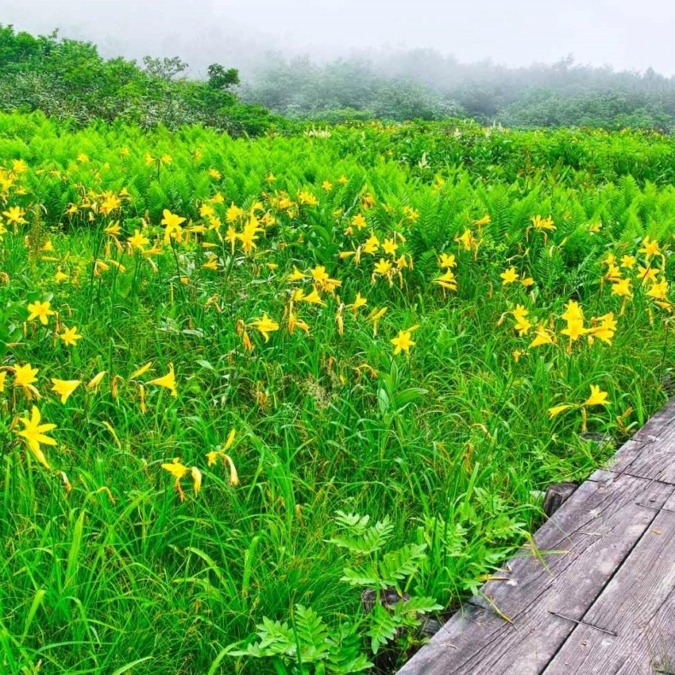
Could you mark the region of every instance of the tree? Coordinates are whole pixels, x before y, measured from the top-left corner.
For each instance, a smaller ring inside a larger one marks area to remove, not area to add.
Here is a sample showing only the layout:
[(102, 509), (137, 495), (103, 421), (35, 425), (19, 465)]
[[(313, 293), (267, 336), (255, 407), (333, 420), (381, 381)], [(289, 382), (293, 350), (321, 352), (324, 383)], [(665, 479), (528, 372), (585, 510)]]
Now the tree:
[(207, 68), (208, 80), (208, 86), (217, 90), (227, 90), (229, 87), (238, 85), (240, 83), (238, 70), (234, 68), (226, 69), (221, 64), (212, 64)]
[(143, 57), (144, 71), (149, 75), (168, 82), (172, 80), (179, 74), (188, 68), (188, 64), (184, 62), (177, 56), (169, 58), (161, 58), (147, 56)]

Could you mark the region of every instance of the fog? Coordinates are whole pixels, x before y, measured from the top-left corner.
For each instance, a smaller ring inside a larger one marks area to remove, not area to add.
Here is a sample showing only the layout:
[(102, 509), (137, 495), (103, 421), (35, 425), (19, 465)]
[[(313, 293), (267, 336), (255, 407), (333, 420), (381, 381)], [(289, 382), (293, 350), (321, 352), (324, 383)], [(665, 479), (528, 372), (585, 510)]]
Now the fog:
[(292, 56), (309, 52), (316, 61), (354, 54), (355, 50), (375, 50), (429, 48), (467, 62), (489, 60), (516, 67), (534, 62), (552, 63), (571, 53), (577, 62), (640, 71), (650, 68), (668, 75), (675, 74), (675, 56), (671, 44), (675, 21), (675, 4), (667, 0), (512, 0), (475, 0), (471, 2), (449, 0), (191, 0), (0, 0), (0, 24), (13, 24), (17, 30), (47, 33), (59, 27), (61, 35), (94, 41), (105, 55), (139, 58), (144, 55), (169, 56), (179, 55), (199, 73), (211, 62), (237, 67), (246, 73), (270, 51)]

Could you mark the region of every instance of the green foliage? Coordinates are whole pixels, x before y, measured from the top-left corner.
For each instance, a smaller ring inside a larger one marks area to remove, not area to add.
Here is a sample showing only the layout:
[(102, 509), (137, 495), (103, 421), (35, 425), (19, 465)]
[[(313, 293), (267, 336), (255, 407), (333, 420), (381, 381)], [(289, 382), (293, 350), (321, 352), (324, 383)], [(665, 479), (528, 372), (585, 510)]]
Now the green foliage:
[(230, 69), (226, 70), (221, 64), (211, 64), (208, 68), (208, 86), (214, 89), (223, 90), (240, 83), (237, 69)]
[(342, 60), (322, 67), (314, 65), (307, 59), (296, 59), (286, 64), (281, 56), (264, 71), (259, 72), (255, 78), (242, 89), (243, 96), (246, 101), (263, 105), (278, 113), (297, 119), (310, 119), (317, 122), (341, 122), (372, 119), (405, 120), (415, 119), (426, 120), (436, 120), (462, 114), (461, 106), (446, 100), (429, 86), (413, 81), (409, 78), (387, 79), (374, 72), (366, 62)]
[(244, 656), (259, 659), (271, 659), (277, 672), (292, 675), (304, 675), (310, 673), (325, 673), (337, 675), (362, 672), (371, 668), (373, 664), (360, 652), (359, 637), (357, 631), (357, 624), (343, 624), (336, 630), (330, 630), (323, 620), (311, 609), (298, 604), (295, 608), (292, 627), (286, 622), (274, 622), (264, 618), (262, 624), (258, 625), (256, 634), (260, 641), (249, 645), (246, 650), (231, 649), (226, 652), (229, 656)]
[(609, 129), (625, 128), (667, 131), (675, 129), (675, 78), (662, 76), (649, 69), (641, 74), (575, 64), (570, 57), (550, 65), (509, 68), (489, 63), (459, 63), (455, 58), (427, 50), (385, 52), (366, 58), (343, 59), (320, 66), (306, 58), (286, 60), (279, 55), (263, 66), (242, 91), (246, 101), (264, 104), (275, 112), (293, 117), (334, 122), (368, 118), (437, 120), (452, 116), (470, 117), (482, 123), (497, 123), (512, 127), (551, 127), (578, 126)]
[(36, 38), (24, 32), (15, 33), (11, 26), (0, 26), (0, 62), (4, 65), (0, 77), (0, 110), (28, 112), (38, 110), (62, 120), (71, 120), (80, 125), (99, 119), (108, 121), (119, 120), (136, 123), (145, 129), (162, 125), (173, 130), (185, 124), (202, 124), (236, 135), (259, 135), (270, 129), (271, 117), (262, 107), (242, 105), (230, 89), (239, 83), (238, 71), (215, 64), (209, 66), (209, 81), (177, 78), (189, 67), (179, 57), (165, 58), (144, 57), (142, 69), (135, 62), (117, 58), (107, 60), (101, 57), (93, 44), (69, 39), (59, 39), (56, 33)]
[(144, 71), (153, 78), (169, 81), (173, 79), (179, 74), (187, 69), (189, 66), (178, 57), (170, 57), (159, 58), (148, 56), (143, 57)]
[(338, 511), (336, 521), (343, 531), (334, 537), (329, 542), (339, 547), (347, 549), (353, 554), (369, 555), (380, 550), (393, 534), (393, 526), (388, 517), (370, 526), (370, 517), (353, 514), (348, 514)]
[[(410, 632), (419, 627), (424, 615), (436, 612), (444, 608), (431, 598), (403, 594), (402, 587), (411, 584), (421, 565), (427, 561), (426, 544), (411, 544), (383, 553), (393, 533), (393, 527), (388, 517), (370, 526), (370, 517), (339, 512), (335, 518), (339, 533), (329, 541), (340, 548), (347, 549), (356, 560), (364, 561), (365, 565), (358, 569), (344, 568), (342, 580), (351, 586), (362, 587), (369, 603), (363, 615), (353, 620), (341, 623), (336, 631), (332, 631), (314, 611), (301, 605), (296, 605), (291, 624), (265, 618), (257, 628), (256, 635), (259, 641), (251, 643), (243, 650), (232, 647), (227, 650), (228, 655), (271, 659), (278, 672), (303, 673), (353, 673), (369, 669), (372, 665), (360, 651), (360, 645), (367, 638), (370, 651), (375, 655), (385, 645), (397, 640), (403, 644), (405, 639), (410, 639)], [(330, 636), (336, 633), (339, 639)]]
[[(540, 494), (552, 481), (583, 480), (669, 398), (675, 365), (673, 329), (675, 142), (657, 133), (592, 130), (512, 131), (458, 121), (396, 124), (294, 125), (275, 135), (235, 138), (202, 125), (145, 129), (119, 120), (83, 125), (17, 113), (0, 114), (0, 369), (6, 381), (0, 395), (0, 672), (109, 673), (338, 673), (396, 669), (424, 639), (431, 613), (452, 611), (523, 545), (542, 520)], [(17, 433), (35, 402), (59, 445), (44, 447), (52, 469), (41, 466)], [(631, 298), (618, 297), (608, 274), (608, 255), (637, 257), (621, 274), (631, 281)], [(593, 384), (608, 393), (606, 404), (590, 407), (584, 423), (607, 443), (588, 441), (578, 407)], [(570, 345), (563, 316), (571, 299), (583, 307), (585, 333)], [(14, 383), (14, 368), (25, 363), (38, 369), (39, 402)], [(167, 469), (175, 458), (201, 473), (199, 493), (191, 472), (183, 478), (184, 501)], [(321, 305), (297, 298), (325, 273), (341, 285), (321, 292)], [(637, 268), (647, 263), (666, 284), (663, 303)], [(53, 378), (82, 382), (65, 404), (51, 388)], [(48, 326), (29, 319), (28, 303), (51, 302)], [(611, 313), (617, 325), (610, 345), (597, 335), (598, 323)], [(526, 307), (532, 327), (522, 336), (514, 327), (517, 306)], [(168, 372), (174, 366), (177, 396), (152, 381)], [(403, 330), (411, 333), (411, 351), (396, 354), (392, 343)], [(257, 220), (255, 248), (243, 251), (244, 227)], [(265, 340), (255, 323), (266, 314), (279, 325)], [(179, 237), (167, 236), (167, 208), (181, 221)], [(72, 348), (58, 336), (75, 326), (83, 338)], [(380, 259), (397, 265), (392, 278), (374, 273)], [(531, 346), (540, 325), (550, 332), (553, 343)], [(219, 454), (212, 465), (205, 454), (225, 447), (237, 475)], [(456, 291), (437, 283), (448, 268), (456, 275)], [(556, 229), (536, 230), (531, 219), (551, 218)], [(646, 235), (657, 239), (660, 253), (644, 253)], [(290, 331), (290, 309), (309, 329)], [(574, 406), (553, 419), (547, 410), (563, 403)], [(513, 266), (519, 279), (505, 286), (503, 274)], [(149, 361), (152, 372), (130, 376)], [(153, 248), (133, 248), (139, 236)], [(371, 236), (380, 248), (366, 252)], [(357, 292), (368, 304), (355, 308)]]

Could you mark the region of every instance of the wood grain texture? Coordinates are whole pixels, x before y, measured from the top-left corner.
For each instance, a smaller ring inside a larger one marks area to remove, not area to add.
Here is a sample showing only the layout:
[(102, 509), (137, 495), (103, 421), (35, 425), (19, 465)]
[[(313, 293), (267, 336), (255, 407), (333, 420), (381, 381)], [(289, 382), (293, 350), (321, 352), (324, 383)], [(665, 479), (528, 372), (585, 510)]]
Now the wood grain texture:
[(619, 450), (612, 465), (593, 474), (534, 536), (535, 547), (523, 548), (496, 580), (486, 584), (399, 673), (403, 675), (552, 675), (583, 674), (644, 675), (658, 673), (675, 675), (675, 398)]
[(400, 671), (401, 675), (417, 673), (442, 674), (518, 674), (541, 673), (573, 630), (612, 576), (650, 526), (661, 508), (674, 491), (673, 486), (625, 475), (612, 477), (603, 482), (586, 482), (536, 534), (535, 540), (540, 556), (525, 548), (510, 564), (506, 581), (490, 581), (459, 617), (455, 617)]
[[(546, 675), (609, 673), (623, 672), (652, 673), (656, 669), (675, 671), (675, 609), (672, 605), (675, 589), (675, 512), (661, 511), (654, 520), (606, 588), (583, 617), (586, 624), (577, 626), (545, 671)], [(669, 606), (671, 614), (667, 616)]]
[(658, 413), (619, 450), (615, 456), (615, 463), (609, 468), (616, 473), (625, 473), (635, 476), (653, 479), (675, 484), (675, 399), (674, 399)]

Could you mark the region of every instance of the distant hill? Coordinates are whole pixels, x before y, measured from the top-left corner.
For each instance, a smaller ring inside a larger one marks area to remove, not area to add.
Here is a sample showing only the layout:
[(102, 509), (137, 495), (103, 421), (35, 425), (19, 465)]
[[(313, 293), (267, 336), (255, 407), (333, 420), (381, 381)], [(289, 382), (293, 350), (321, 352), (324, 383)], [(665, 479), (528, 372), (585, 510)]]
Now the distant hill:
[(267, 110), (258, 106), (241, 104), (234, 89), (239, 83), (239, 71), (216, 64), (209, 65), (206, 79), (189, 79), (183, 75), (188, 65), (178, 57), (168, 58), (144, 57), (142, 66), (130, 59), (102, 57), (93, 43), (60, 38), (57, 33), (37, 37), (25, 32), (16, 32), (13, 26), (0, 26), (0, 111), (26, 111), (41, 110), (47, 114), (78, 124), (84, 124), (97, 119), (108, 121), (119, 120), (133, 122), (147, 128), (162, 125), (172, 129), (184, 124), (202, 124), (235, 134), (258, 134), (267, 130), (271, 121)]
[(606, 128), (639, 128), (669, 131), (675, 127), (675, 78), (662, 76), (651, 70), (644, 72), (617, 72), (608, 67), (601, 68), (577, 64), (569, 57), (551, 65), (535, 64), (527, 67), (510, 68), (489, 62), (466, 64), (432, 50), (363, 53), (358, 57), (319, 64), (307, 58), (284, 59), (278, 54), (249, 78), (241, 93), (243, 100), (262, 104), (280, 114), (313, 119), (342, 119), (370, 117), (439, 119), (449, 114), (467, 116), (486, 124), (499, 123), (509, 126), (529, 127), (586, 126)]

